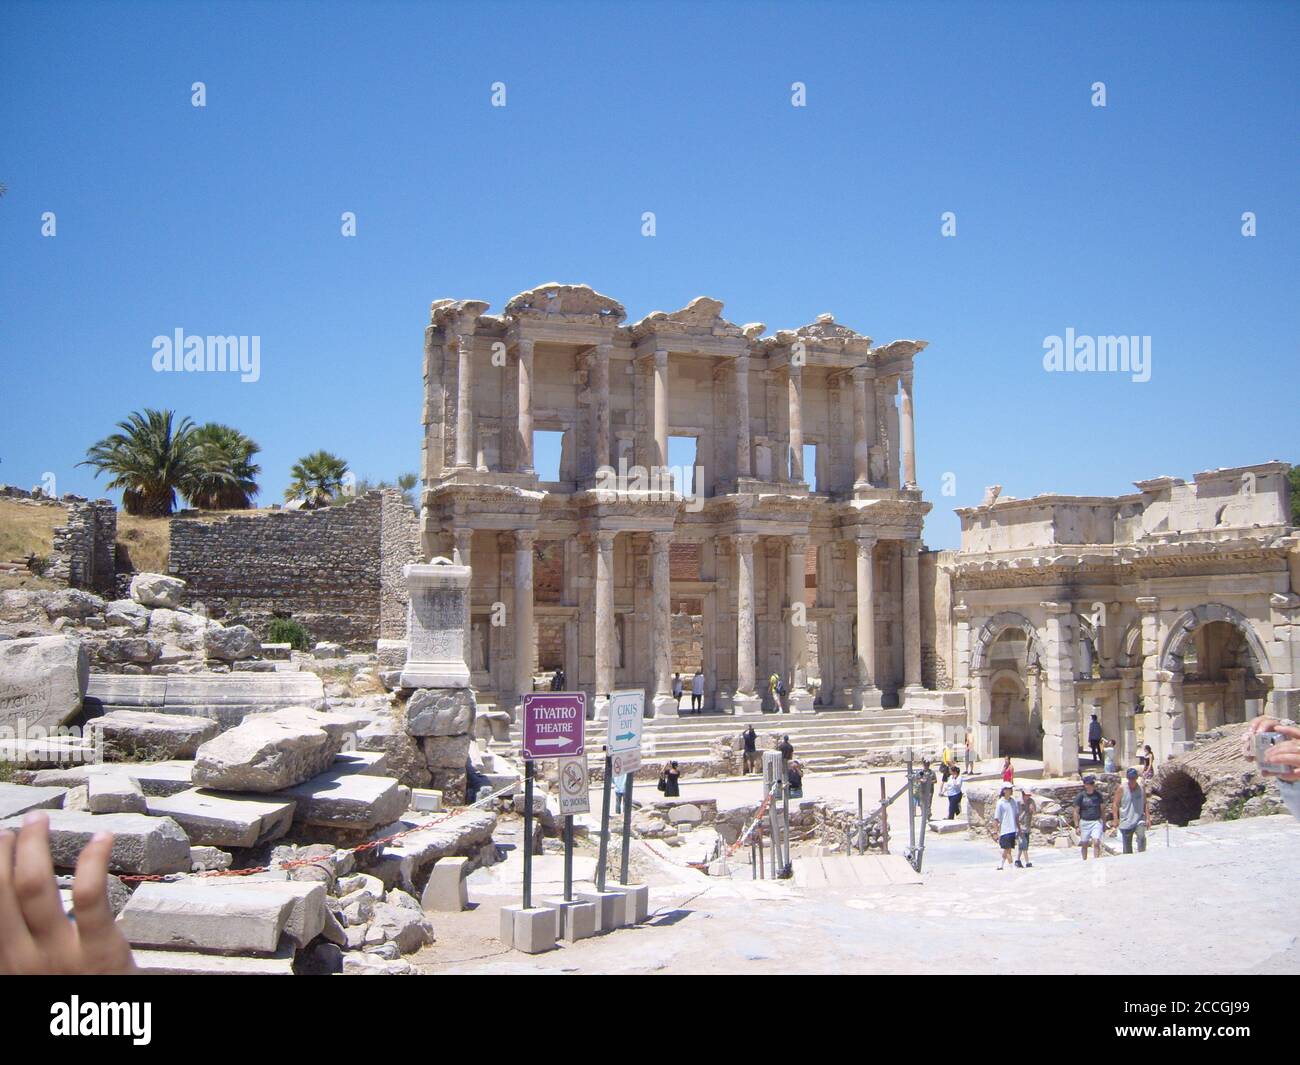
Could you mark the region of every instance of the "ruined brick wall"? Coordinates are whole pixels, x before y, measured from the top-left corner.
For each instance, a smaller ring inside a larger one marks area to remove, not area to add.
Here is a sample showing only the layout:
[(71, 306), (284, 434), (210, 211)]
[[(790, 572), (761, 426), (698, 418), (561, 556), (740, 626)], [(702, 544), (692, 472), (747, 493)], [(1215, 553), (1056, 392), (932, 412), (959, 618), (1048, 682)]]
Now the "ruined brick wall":
[(44, 574), (45, 579), (70, 587), (88, 590), (110, 597), (115, 594), (115, 570), (116, 506), (107, 499), (92, 501), (71, 494), (55, 499), (12, 486), (0, 485), (0, 498), (19, 500), (33, 505), (63, 508), (66, 514), (66, 524), (53, 529), (49, 565)]
[(380, 636), (401, 637), (405, 630), (405, 593), (401, 580), (401, 566), (418, 558), (418, 522), (397, 491), (380, 489), (346, 504), (319, 510), (230, 516), (212, 522), (179, 515), (171, 523), (169, 572), (187, 582), (190, 597), (204, 602), (216, 618), (248, 625), (264, 636), (272, 616), (291, 617), (304, 625), (313, 641), (327, 640), (369, 650)]
[(923, 551), (919, 557), (920, 606), (922, 666), (922, 683), (927, 689), (944, 690), (951, 688), (953, 671), (952, 657), (951, 580), (941, 567), (950, 560), (953, 552)]

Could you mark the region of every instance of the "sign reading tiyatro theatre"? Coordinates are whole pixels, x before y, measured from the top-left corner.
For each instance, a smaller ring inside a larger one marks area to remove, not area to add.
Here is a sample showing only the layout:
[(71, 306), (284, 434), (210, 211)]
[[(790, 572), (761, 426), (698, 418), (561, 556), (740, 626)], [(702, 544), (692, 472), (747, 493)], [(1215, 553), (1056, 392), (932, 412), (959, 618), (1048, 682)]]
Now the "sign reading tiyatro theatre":
[(562, 692), (558, 693), (527, 693), (523, 699), (523, 732), (522, 757), (528, 760), (548, 759), (581, 755), (585, 750), (586, 695), (582, 692)]

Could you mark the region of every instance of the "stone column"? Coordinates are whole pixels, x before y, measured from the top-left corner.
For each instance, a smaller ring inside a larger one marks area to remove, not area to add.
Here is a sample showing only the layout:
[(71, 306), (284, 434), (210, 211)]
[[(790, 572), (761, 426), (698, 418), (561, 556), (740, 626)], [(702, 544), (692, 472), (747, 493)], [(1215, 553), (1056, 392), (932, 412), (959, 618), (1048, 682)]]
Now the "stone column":
[(668, 352), (663, 349), (654, 351), (654, 398), (653, 402), (654, 462), (662, 468), (668, 467)]
[(857, 709), (877, 708), (881, 707), (881, 693), (876, 683), (876, 653), (874, 595), (874, 551), (877, 543), (875, 535), (863, 534), (856, 538), (857, 553), (856, 568), (856, 614), (857, 622), (856, 645), (857, 684), (854, 696)]
[(1160, 696), (1160, 670), (1158, 655), (1160, 630), (1158, 598), (1142, 596), (1135, 599), (1135, 604), (1140, 612), (1141, 691), (1144, 719), (1144, 743), (1151, 745), (1159, 766), (1167, 756), (1167, 752), (1163, 747), (1163, 715)]
[(733, 699), (733, 712), (738, 715), (761, 712), (761, 700), (756, 693), (754, 569), (753, 549), (757, 538), (756, 534), (738, 534), (733, 537), (737, 564), (737, 689)]
[(612, 346), (609, 342), (596, 345), (592, 366), (591, 388), (593, 393), (594, 427), (594, 469), (610, 465), (610, 357)]
[(522, 702), (522, 695), (533, 692), (534, 628), (533, 548), (537, 533), (532, 530), (519, 530), (514, 533), (514, 624), (514, 648), (516, 687)]
[(737, 356), (734, 361), (734, 366), (736, 389), (737, 444), (736, 467), (737, 478), (752, 476), (750, 433), (750, 422), (748, 376), (749, 359), (748, 354)]
[(655, 716), (678, 716), (678, 702), (672, 697), (671, 664), (671, 605), (670, 548), (673, 534), (665, 532), (653, 532), (652, 536), (653, 654), (655, 685), (653, 704)]
[(597, 719), (605, 719), (607, 710), (608, 697), (614, 683), (613, 644), (615, 637), (613, 591), (614, 559), (613, 551), (615, 531), (599, 530), (592, 536), (595, 548), (595, 715)]
[(1119, 714), (1120, 734), (1117, 755), (1121, 765), (1126, 766), (1135, 764), (1138, 753), (1134, 713), (1141, 670), (1134, 666), (1116, 668), (1120, 679), (1119, 694)]
[(789, 477), (792, 482), (800, 483), (805, 481), (804, 468), (802, 415), (802, 371), (800, 366), (791, 364), (787, 368), (788, 396), (789, 448), (790, 453), (789, 470)]
[(517, 366), (518, 406), (518, 473), (534, 473), (532, 392), (534, 340), (521, 337), (518, 342)]
[(458, 351), (458, 385), (456, 447), (456, 467), (471, 467), (475, 461), (475, 451), (473, 446), (474, 428), (474, 418), (473, 407), (474, 401), (472, 352), (473, 336), (468, 334), (459, 334), (456, 339)]
[(788, 704), (792, 713), (813, 713), (813, 698), (807, 687), (807, 614), (805, 601), (807, 537), (795, 536), (789, 539), (787, 573), (788, 577), (790, 666)]
[(1046, 613), (1043, 667), (1046, 685), (1043, 703), (1043, 756), (1045, 776), (1073, 776), (1079, 769), (1079, 734), (1075, 688), (1073, 651), (1075, 634), (1074, 617), (1070, 603), (1042, 602), (1041, 606)]
[(901, 405), (901, 430), (902, 470), (903, 486), (907, 488), (916, 488), (915, 440), (913, 399), (913, 373), (909, 371), (901, 375), (902, 394)]
[(868, 372), (866, 367), (855, 367), (851, 372), (853, 391), (854, 435), (854, 488), (866, 487), (870, 486), (870, 444), (868, 434), (866, 389)]
[(904, 685), (908, 690), (922, 691), (920, 613), (919, 559), (919, 541), (909, 539), (901, 542), (902, 552), (902, 566), (904, 665)]
[(461, 527), (454, 530), (454, 563), (470, 570), (471, 576), (468, 582), (464, 599), (464, 654), (467, 669), (472, 672), (472, 643), (471, 610), (473, 587), (471, 553), (473, 530)]

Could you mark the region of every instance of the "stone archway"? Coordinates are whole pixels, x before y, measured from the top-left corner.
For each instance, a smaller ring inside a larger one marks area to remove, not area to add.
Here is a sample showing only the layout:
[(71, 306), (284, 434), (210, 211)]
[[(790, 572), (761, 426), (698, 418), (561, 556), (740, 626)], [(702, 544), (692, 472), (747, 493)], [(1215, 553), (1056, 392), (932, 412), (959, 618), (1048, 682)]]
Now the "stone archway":
[(990, 693), (991, 699), (990, 724), (999, 729), (999, 753), (1041, 759), (1043, 749), (1041, 728), (1036, 711), (1036, 698), (1031, 693), (1031, 680), (1035, 685), (1038, 679), (1023, 677), (1018, 671), (1004, 668), (996, 671), (990, 678)]
[[(1249, 619), (1233, 608), (1211, 602), (1183, 612), (1171, 626), (1158, 661), (1169, 699), (1168, 712), (1172, 741), (1190, 741), (1198, 731), (1224, 724), (1239, 723), (1259, 713), (1272, 683), (1272, 671), (1267, 651)], [(1254, 704), (1253, 712), (1247, 705), (1248, 699)]]
[[(989, 618), (980, 628), (973, 642), (970, 657), (970, 721), (981, 758), (994, 754), (994, 736), (998, 736), (996, 747), (999, 754), (1020, 754), (1041, 757), (1043, 752), (1041, 721), (1041, 667), (1046, 658), (1044, 644), (1035, 626), (1021, 613), (1006, 611)], [(1017, 634), (1023, 636), (1024, 648), (1011, 657), (1006, 654), (1007, 646)], [(1008, 746), (1003, 743), (1001, 728), (1009, 726)]]

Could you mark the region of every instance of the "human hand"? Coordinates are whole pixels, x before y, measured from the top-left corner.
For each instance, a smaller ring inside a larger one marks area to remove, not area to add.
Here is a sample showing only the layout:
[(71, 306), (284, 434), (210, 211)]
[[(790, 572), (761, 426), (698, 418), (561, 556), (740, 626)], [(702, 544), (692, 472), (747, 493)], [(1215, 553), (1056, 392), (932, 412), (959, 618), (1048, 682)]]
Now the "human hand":
[(1277, 726), (1275, 731), (1288, 736), (1293, 737), (1275, 745), (1269, 750), (1264, 760), (1264, 766), (1287, 767), (1284, 771), (1270, 770), (1270, 775), (1275, 775), (1281, 780), (1289, 782), (1300, 781), (1300, 729), (1287, 726)]
[(109, 906), (106, 879), (113, 838), (109, 833), (97, 833), (78, 856), (73, 891), (75, 922), (66, 917), (55, 882), (49, 843), (48, 817), (43, 813), (28, 813), (18, 833), (0, 832), (0, 974), (25, 975), (71, 974), (75, 975), (132, 973), (136, 971), (129, 944), (118, 928)]
[(1254, 760), (1254, 737), (1261, 732), (1277, 731), (1288, 735), (1292, 738), (1300, 738), (1300, 731), (1291, 725), (1282, 723), (1278, 718), (1267, 716), (1261, 716), (1251, 720), (1243, 735), (1242, 752), (1248, 759)]

